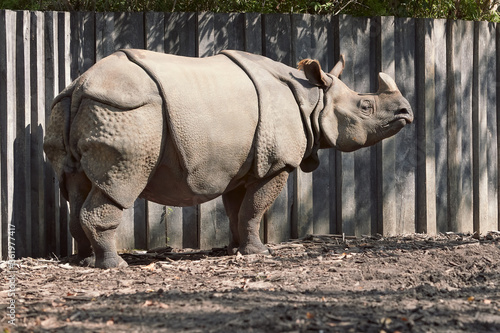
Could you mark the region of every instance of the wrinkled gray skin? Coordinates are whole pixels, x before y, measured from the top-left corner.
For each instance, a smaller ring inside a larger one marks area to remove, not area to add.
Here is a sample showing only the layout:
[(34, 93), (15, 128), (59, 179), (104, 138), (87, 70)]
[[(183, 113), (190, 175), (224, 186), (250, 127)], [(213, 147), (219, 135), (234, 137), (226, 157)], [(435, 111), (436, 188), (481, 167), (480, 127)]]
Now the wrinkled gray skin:
[[(120, 51), (100, 61), (65, 89), (54, 101), (43, 148), (60, 181), (61, 192), (71, 205), (70, 232), (77, 242), (79, 263), (104, 268), (127, 266), (116, 252), (114, 236), (122, 217), (122, 211), (140, 197), (165, 205), (186, 206), (198, 204), (221, 196), (230, 221), (232, 240), (228, 247), (230, 253), (252, 254), (269, 252), (259, 238), (260, 219), (281, 191), (290, 173), (300, 165), (305, 172), (317, 168), (317, 148), (329, 148), (350, 151), (369, 146), (395, 134), (414, 119), (411, 108), (391, 78), (383, 73), (379, 74), (379, 91), (374, 94), (360, 94), (349, 89), (338, 77), (344, 66), (343, 58), (330, 73), (323, 72), (317, 61), (305, 60), (300, 63), (301, 71), (262, 57), (235, 52), (202, 59), (181, 57), (129, 49), (127, 55)], [(272, 74), (252, 74), (253, 64), (261, 64)], [(150, 65), (139, 66), (141, 60)]]

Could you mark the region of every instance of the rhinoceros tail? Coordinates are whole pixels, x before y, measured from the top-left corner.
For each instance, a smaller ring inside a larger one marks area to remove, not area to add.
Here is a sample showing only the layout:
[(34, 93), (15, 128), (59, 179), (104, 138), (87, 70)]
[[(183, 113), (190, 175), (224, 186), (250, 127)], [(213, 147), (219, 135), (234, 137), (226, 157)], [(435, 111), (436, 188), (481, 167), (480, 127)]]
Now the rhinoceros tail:
[(64, 174), (74, 172), (78, 169), (78, 163), (72, 155), (69, 146), (69, 136), (71, 121), (71, 112), (73, 84), (58, 95), (54, 100), (49, 121), (47, 127), (43, 146), (45, 153), (53, 168), (59, 181), (61, 192), (64, 197), (68, 199), (67, 191), (64, 179)]

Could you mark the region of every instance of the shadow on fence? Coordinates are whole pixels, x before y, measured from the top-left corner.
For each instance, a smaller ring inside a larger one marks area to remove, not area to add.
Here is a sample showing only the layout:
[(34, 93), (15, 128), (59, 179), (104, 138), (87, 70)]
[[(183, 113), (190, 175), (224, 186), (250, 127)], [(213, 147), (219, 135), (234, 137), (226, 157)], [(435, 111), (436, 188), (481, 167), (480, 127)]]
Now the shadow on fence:
[[(404, 96), (410, 101), (416, 117), (416, 122), (397, 135), (372, 147), (347, 154), (332, 150), (320, 152), (320, 166), (312, 175), (296, 171), (279, 197), (263, 219), (261, 235), (266, 242), (278, 242), (310, 233), (383, 234), (387, 235), (416, 232), (473, 231), (483, 232), (499, 228), (498, 191), (498, 113), (500, 105), (497, 101), (499, 66), (499, 27), (493, 23), (396, 18), (391, 17), (357, 18), (346, 16), (324, 16), (272, 14), (155, 13), (21, 12), (2, 10), (0, 16), (0, 48), (1, 235), (1, 255), (6, 258), (10, 224), (15, 227), (16, 256), (64, 255), (72, 252), (72, 242), (68, 230), (68, 206), (60, 196), (57, 182), (43, 155), (42, 138), (53, 97), (94, 63), (121, 48), (140, 48), (186, 56), (210, 56), (224, 49), (237, 49), (264, 55), (292, 66), (305, 57), (317, 58), (325, 70), (331, 69), (342, 53), (348, 59), (341, 79), (355, 91), (374, 92), (377, 88), (377, 72), (383, 71), (394, 77)], [(127, 213), (120, 228), (119, 248), (152, 248), (169, 244), (175, 247), (208, 248), (226, 245), (229, 237), (228, 224), (221, 199), (198, 206), (184, 208), (166, 207), (139, 199)]]

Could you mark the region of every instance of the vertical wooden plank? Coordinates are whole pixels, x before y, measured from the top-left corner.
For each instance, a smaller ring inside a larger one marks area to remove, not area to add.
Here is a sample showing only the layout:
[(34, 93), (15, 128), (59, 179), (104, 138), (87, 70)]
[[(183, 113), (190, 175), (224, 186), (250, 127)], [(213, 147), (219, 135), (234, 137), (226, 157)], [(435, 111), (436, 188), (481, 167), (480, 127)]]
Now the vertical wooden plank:
[[(201, 33), (198, 38), (206, 37), (205, 41), (200, 40), (199, 52), (208, 56), (213, 49), (214, 55), (225, 49), (244, 49), (244, 16), (241, 14), (230, 14), (218, 13), (210, 17), (203, 14), (199, 16), (199, 24), (198, 28)], [(199, 216), (200, 222), (200, 248), (227, 246), (230, 240), (230, 233), (229, 220), (226, 214), (222, 199), (220, 197), (210, 202), (200, 205), (200, 212)], [(206, 240), (206, 228), (208, 228), (208, 237), (213, 237), (208, 243)], [(204, 44), (208, 50), (201, 48)], [(210, 39), (213, 35), (213, 44)], [(213, 29), (213, 33), (209, 30)]]
[[(97, 40), (98, 46), (100, 50), (100, 43), (103, 47), (103, 55), (110, 51), (113, 52), (123, 48), (130, 48), (145, 49), (144, 14), (140, 13), (113, 13), (110, 19), (105, 14), (105, 24), (102, 31), (105, 31), (112, 26), (112, 42), (105, 38)], [(137, 199), (132, 208), (125, 209), (123, 213), (123, 219), (117, 230), (116, 244), (118, 249), (143, 249), (147, 248), (146, 208), (144, 199)]]
[(487, 82), (487, 94), (486, 98), (487, 102), (487, 143), (488, 149), (487, 153), (488, 175), (488, 220), (487, 224), (483, 226), (483, 231), (498, 230), (498, 213), (499, 209), (498, 200), (499, 195), (498, 190), (498, 184), (499, 180), (498, 171), (498, 145), (497, 141), (498, 121), (499, 119), (496, 112), (498, 105), (498, 98), (496, 92), (496, 87), (499, 81), (496, 75), (498, 64), (495, 57), (496, 53), (496, 38), (496, 24), (490, 22), (487, 25), (487, 38), (484, 44), (485, 45), (484, 56), (488, 62), (484, 80)]
[[(223, 202), (221, 197), (199, 205), (198, 209), (199, 243), (200, 248), (205, 249), (224, 246), (228, 244), (230, 239), (229, 232), (229, 221), (225, 213)], [(198, 47), (197, 51), (199, 57), (205, 57), (214, 55), (216, 51), (216, 45), (223, 47), (227, 43), (228, 37), (227, 30), (224, 28), (217, 32), (218, 41), (215, 40), (216, 34), (215, 30), (216, 21), (219, 21), (213, 13), (200, 13), (198, 16), (198, 28), (197, 43)], [(216, 14), (221, 15), (221, 19), (230, 17), (225, 14)]]
[(417, 205), (416, 228), (417, 232), (432, 234), (436, 234), (435, 197), (435, 146), (434, 133), (435, 107), (435, 54), (433, 40), (433, 28), (434, 24), (433, 20), (416, 19), (416, 75), (417, 109), (415, 110), (417, 142), (417, 171), (416, 175)]
[[(187, 248), (199, 248), (199, 237), (200, 239), (198, 224), (199, 219), (198, 215), (199, 213), (197, 205), (192, 207), (183, 207), (182, 210), (182, 247)], [(166, 216), (172, 215), (174, 219), (176, 212), (177, 208), (173, 208), (173, 211)], [(168, 231), (168, 225), (167, 228)]]
[[(114, 51), (124, 48), (136, 48), (143, 49), (145, 46), (144, 21), (144, 16), (142, 13), (130, 12), (114, 13)], [(158, 31), (162, 31), (161, 27)]]
[(87, 12), (72, 12), (71, 15), (71, 32), (70, 30), (72, 41), (72, 73), (71, 80), (75, 79), (89, 69), (96, 61), (95, 18), (95, 13)]
[[(4, 144), (5, 140), (4, 136), (6, 132), (4, 128), (6, 114), (1, 110), (7, 110), (6, 104), (7, 102), (6, 98), (7, 94), (6, 70), (7, 66), (6, 57), (6, 47), (0, 48), (0, 260), (7, 260), (8, 248), (7, 244), (8, 240), (8, 226), (6, 221), (4, 221), (4, 211), (7, 207), (7, 203), (4, 199), (4, 183), (5, 185), (4, 171), (5, 165), (3, 153), (7, 149), (4, 149)], [(7, 31), (5, 14), (5, 10), (0, 10), (0, 45), (6, 45), (6, 35)]]
[(435, 144), (435, 158), (436, 168), (435, 172), (436, 212), (436, 232), (444, 232), (448, 231), (448, 171), (447, 148), (448, 144), (447, 125), (447, 67), (446, 63), (447, 59), (447, 42), (446, 44), (447, 35), (446, 20), (433, 20), (434, 25), (433, 36), (433, 40), (435, 55), (435, 66), (434, 70), (435, 82), (435, 128), (434, 132)]
[[(331, 199), (330, 209), (331, 219), (330, 230), (335, 233), (340, 234), (343, 232), (342, 217), (342, 152), (332, 149), (331, 150), (329, 158), (330, 168), (330, 180), (329, 184), (331, 189), (332, 198)], [(335, 61), (339, 61), (341, 56), (340, 49), (340, 15), (332, 16), (333, 42), (332, 54)], [(330, 68), (333, 68), (334, 65), (332, 61)], [(339, 77), (341, 80), (342, 76)]]
[[(283, 63), (292, 66), (292, 55), (291, 37), (290, 33), (291, 29), (291, 17), (288, 15), (272, 14), (267, 14), (262, 17), (264, 34), (263, 47), (263, 54), (272, 59)], [(265, 234), (265, 242), (272, 243), (277, 243), (288, 240), (291, 236), (291, 206), (293, 202), (293, 192), (295, 175), (292, 173), (289, 178), (288, 183), (264, 216)]]
[(457, 125), (456, 120), (457, 114), (456, 95), (455, 88), (456, 84), (455, 79), (454, 64), (455, 60), (454, 53), (454, 21), (448, 21), (447, 25), (446, 43), (447, 47), (446, 56), (447, 103), (447, 165), (448, 169), (447, 186), (448, 198), (447, 231), (455, 230), (454, 225), (456, 225), (456, 218), (458, 206), (456, 196), (449, 193), (456, 193), (458, 190), (457, 182), (458, 172), (458, 160), (457, 145)]
[[(72, 81), (82, 74), (95, 63), (95, 14), (87, 12), (72, 12), (68, 15), (70, 20), (68, 34), (69, 32), (69, 41), (66, 42), (69, 46), (70, 57), (59, 57), (65, 61), (64, 67), (65, 66), (69, 65), (69, 74), (64, 75), (64, 78)], [(71, 252), (76, 252), (77, 244), (71, 236), (68, 229), (68, 242), (72, 244)], [(64, 81), (64, 86), (66, 86), (68, 82)]]
[[(496, 141), (497, 139), (497, 148), (500, 147), (500, 126), (498, 122), (500, 119), (500, 100), (498, 96), (500, 96), (500, 24), (496, 24), (495, 49), (496, 54), (495, 61), (496, 64), (495, 77), (496, 86), (492, 90), (491, 94), (495, 94), (496, 98), (496, 109), (491, 111), (496, 112), (497, 122)], [(500, 177), (497, 170), (497, 184), (496, 182), (497, 190), (497, 229), (495, 230), (500, 230)], [(500, 165), (500, 153), (497, 152), (497, 165)]]
[[(58, 52), (57, 57), (59, 73), (58, 80), (59, 78), (59, 89), (58, 93), (71, 83), (71, 64), (70, 35), (70, 12), (58, 12), (58, 27), (57, 32)], [(62, 196), (58, 187), (56, 191), (59, 193), (59, 231), (56, 236), (59, 240), (61, 248), (59, 254), (65, 256), (72, 254), (73, 241), (69, 231), (69, 211), (67, 202)]]
[(483, 43), (484, 47), (482, 56), (486, 62), (486, 69), (482, 78), (487, 92), (485, 98), (485, 105), (487, 113), (487, 120), (486, 118), (487, 128), (486, 140), (487, 148), (487, 177), (488, 189), (487, 193), (488, 207), (488, 217), (486, 223), (480, 226), (480, 231), (485, 232), (493, 230), (497, 230), (498, 222), (498, 166), (498, 148), (496, 134), (497, 136), (498, 118), (496, 112), (498, 100), (496, 93), (496, 87), (498, 80), (495, 74), (497, 65), (495, 57), (495, 37), (496, 33), (495, 24), (491, 23), (483, 23), (484, 27), (485, 33), (480, 32), (480, 37), (485, 39)]
[(216, 54), (223, 50), (229, 49), (229, 32), (231, 24), (230, 19), (230, 14), (226, 13), (215, 13), (213, 19), (214, 23), (213, 35), (214, 33), (214, 44), (213, 46), (214, 54)]
[(484, 70), (485, 61), (480, 60), (480, 27), (479, 22), (474, 22), (473, 70), (472, 91), (472, 106), (473, 162), (473, 230), (479, 232), (481, 224), (485, 224), (488, 213), (488, 205), (486, 197), (487, 193), (487, 174), (486, 163), (487, 159), (486, 150), (486, 138), (481, 135), (486, 133), (486, 110), (480, 107), (480, 99), (484, 99), (481, 91), (484, 87), (479, 88), (480, 73)]
[(498, 208), (497, 201), (497, 144), (495, 136), (497, 131), (496, 124), (496, 99), (490, 87), (495, 81), (494, 49), (492, 46), (495, 42), (494, 38), (495, 32), (494, 26), (485, 22), (474, 22), (474, 51), (472, 95), (473, 157), (473, 167), (474, 195), (473, 199), (474, 211), (474, 231), (484, 233), (490, 230), (495, 230), (498, 224), (496, 212)]
[[(194, 13), (165, 13), (164, 24), (164, 36), (165, 34), (164, 49), (165, 53), (187, 56), (196, 56), (197, 42), (196, 43), (197, 20), (197, 15)], [(170, 246), (181, 248), (194, 248), (198, 247), (198, 214), (197, 207), (186, 207), (182, 208), (176, 207), (167, 207), (165, 210), (166, 219), (167, 241)]]
[(245, 33), (244, 50), (251, 53), (258, 54), (262, 54), (262, 15), (255, 13), (244, 13), (245, 25)]
[[(344, 233), (352, 235), (370, 234), (376, 215), (375, 187), (372, 180), (375, 176), (375, 165), (372, 165), (372, 155), (376, 152), (375, 147), (358, 150), (352, 153), (342, 153), (342, 227)], [(371, 80), (370, 75), (372, 71), (370, 64), (371, 45), (370, 36), (371, 20), (366, 18), (356, 18), (348, 16), (340, 17), (340, 53), (347, 54), (346, 67), (342, 75), (342, 80), (352, 89), (359, 92), (371, 92)]]
[[(217, 215), (218, 205), (216, 199), (208, 202), (198, 205), (198, 232), (198, 247), (202, 249), (208, 249), (215, 246), (217, 237), (219, 233), (219, 225), (217, 219)], [(214, 14), (212, 13), (204, 12), (197, 15), (196, 56), (201, 57), (206, 57), (214, 55), (215, 51), (214, 26)]]
[(196, 56), (200, 57), (204, 57), (211, 56), (215, 54), (215, 44), (214, 17), (214, 13), (204, 12), (197, 15), (197, 54)]
[[(340, 153), (340, 167), (342, 171), (339, 179), (341, 192), (338, 193), (339, 197), (342, 232), (351, 235), (355, 234), (356, 218), (356, 211), (355, 188), (354, 180), (355, 176), (355, 163), (354, 154), (350, 153)], [(357, 28), (356, 23), (362, 24), (361, 19), (357, 19), (344, 15), (339, 18), (339, 52), (346, 55), (346, 65), (341, 78), (344, 83), (351, 89), (355, 90), (354, 79), (354, 68), (359, 64), (356, 63), (357, 39)], [(366, 50), (362, 52), (360, 47), (361, 54), (366, 54)]]
[[(377, 232), (388, 236), (398, 234), (396, 214), (397, 209), (396, 204), (396, 180), (395, 176), (396, 156), (396, 137), (391, 137), (382, 141), (379, 145), (378, 170), (378, 196), (380, 199), (378, 203), (378, 223)], [(380, 30), (378, 57), (377, 63), (379, 70), (395, 78), (395, 44), (394, 17), (379, 17)]]
[(16, 11), (15, 41), (15, 54), (16, 62), (11, 65), (15, 68), (16, 82), (15, 80), (16, 89), (16, 108), (7, 112), (14, 112), (15, 126), (15, 139), (12, 146), (7, 149), (13, 149), (14, 155), (14, 202), (13, 221), (16, 231), (16, 256), (21, 257), (25, 257), (31, 254), (31, 207), (30, 152), (31, 119), (30, 100), (30, 73), (29, 69), (30, 53), (30, 45), (29, 41), (30, 29), (30, 21), (29, 12), (25, 11)]
[[(292, 238), (298, 238), (314, 232), (313, 217), (313, 180), (312, 173), (305, 173), (298, 169), (294, 172), (295, 180), (292, 217), (291, 220), (291, 234)], [(312, 57), (312, 19), (311, 15), (305, 14), (291, 14), (291, 25), (292, 29), (291, 33), (292, 63), (295, 66), (300, 60)]]
[(114, 13), (95, 13), (95, 34), (96, 62), (107, 56), (111, 54), (115, 51), (114, 42), (114, 29), (115, 31), (114, 22)]
[[(45, 12), (45, 82), (45, 123), (48, 123), (51, 111), (51, 104), (54, 98), (59, 92), (59, 75), (57, 55), (58, 55), (58, 43), (57, 39), (58, 27), (58, 17), (56, 12)], [(50, 253), (60, 253), (60, 246), (59, 203), (60, 199), (59, 194), (59, 185), (51, 167), (45, 167), (45, 193), (46, 203), (45, 208), (46, 236), (47, 251)]]
[(449, 230), (460, 232), (469, 232), (473, 230), (473, 198), (472, 165), (472, 92), (473, 66), (470, 58), (473, 51), (473, 22), (455, 21), (451, 24), (452, 34), (452, 42), (450, 72), (451, 78), (450, 87), (453, 91), (449, 98), (449, 116), (448, 123), (449, 139), (448, 143), (449, 189)]
[(144, 17), (145, 33), (145, 48), (152, 51), (164, 53), (165, 49), (165, 18), (164, 13), (152, 12), (147, 12)]
[[(330, 169), (335, 167), (335, 163), (330, 164), (330, 156), (335, 156), (335, 151), (332, 149), (322, 150), (318, 151), (318, 156), (320, 163), (319, 168), (312, 173), (312, 204), (313, 233), (318, 234), (327, 234), (335, 231), (330, 227), (334, 225), (335, 207), (332, 193), (336, 187), (330, 183), (335, 181), (334, 170), (332, 175), (330, 175)], [(321, 16), (313, 15), (310, 29), (312, 29), (311, 50), (311, 57), (319, 61), (324, 71), (329, 71), (333, 66), (334, 62), (333, 37), (333, 33), (331, 16)]]
[(10, 224), (13, 223), (14, 207), (14, 149), (16, 116), (16, 85), (15, 68), (16, 64), (15, 47), (16, 17), (13, 11), (6, 10), (0, 12), (0, 42), (5, 46), (1, 48), (0, 55), (0, 136), (1, 151), (0, 154), (1, 179), (0, 183), (1, 187), (1, 225), (2, 255), (6, 260), (8, 252), (8, 245), (11, 244), (8, 233), (9, 229), (13, 230), (17, 233), (13, 235), (16, 239), (18, 231), (10, 228)]
[(228, 49), (233, 50), (244, 50), (245, 46), (244, 32), (245, 26), (244, 15), (235, 13), (228, 14), (224, 13), (218, 13), (214, 15), (214, 54), (218, 54), (220, 51)]
[[(244, 50), (251, 53), (258, 54), (262, 54), (263, 52), (262, 48), (263, 46), (262, 38), (263, 34), (262, 15), (257, 13), (244, 13), (244, 23), (245, 27), (244, 34)], [(265, 218), (262, 218), (259, 231), (261, 240), (264, 242), (267, 240)]]
[(196, 43), (197, 17), (195, 13), (165, 13), (165, 53), (187, 56), (196, 56)]
[(44, 186), (45, 164), (43, 148), (43, 139), (45, 124), (45, 89), (44, 82), (45, 78), (44, 61), (44, 14), (41, 12), (31, 12), (30, 70), (31, 104), (31, 125), (32, 129), (31, 142), (31, 211), (32, 248), (33, 254), (42, 257), (47, 255), (45, 239), (45, 218), (44, 214), (45, 200)]
[[(165, 221), (166, 211), (166, 206), (158, 204), (146, 200), (145, 204), (146, 214), (146, 249), (150, 249), (154, 248), (163, 247), (167, 244), (166, 225)], [(165, 28), (164, 13), (159, 13), (149, 12), (145, 14), (145, 29), (146, 36), (145, 38), (145, 49), (159, 52), (164, 52), (165, 42)], [(176, 239), (181, 239), (182, 235), (171, 235)], [(180, 223), (176, 224), (180, 227)], [(182, 231), (182, 227), (178, 229)]]
[[(395, 138), (396, 142), (396, 148), (395, 152), (396, 160), (395, 170), (396, 204), (396, 221), (398, 233), (411, 233), (415, 232), (416, 187), (415, 181), (416, 175), (417, 155), (416, 146), (416, 130), (414, 125), (405, 127)], [(415, 21), (411, 19), (395, 18), (395, 76), (396, 82), (401, 92), (407, 98), (414, 111), (416, 108), (415, 79)]]

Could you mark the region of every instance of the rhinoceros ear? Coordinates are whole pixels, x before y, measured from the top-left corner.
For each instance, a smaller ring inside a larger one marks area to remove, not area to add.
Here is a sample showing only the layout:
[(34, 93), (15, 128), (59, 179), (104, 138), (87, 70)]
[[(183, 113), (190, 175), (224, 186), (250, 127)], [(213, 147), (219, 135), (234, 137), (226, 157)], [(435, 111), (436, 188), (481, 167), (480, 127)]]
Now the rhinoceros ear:
[(395, 82), (390, 76), (386, 74), (381, 72), (380, 74), (379, 72), (379, 92), (388, 92), (397, 91), (399, 90)]
[(310, 59), (304, 59), (299, 62), (298, 67), (299, 70), (303, 70), (307, 79), (308, 79), (310, 83), (319, 87), (326, 88), (329, 84), (331, 80), (321, 69), (321, 67), (318, 61)]
[(344, 55), (340, 55), (340, 59), (331, 71), (330, 74), (336, 77), (339, 77), (343, 71), (343, 70), (345, 66), (345, 59)]

